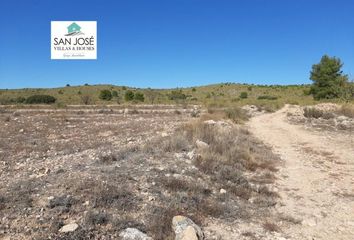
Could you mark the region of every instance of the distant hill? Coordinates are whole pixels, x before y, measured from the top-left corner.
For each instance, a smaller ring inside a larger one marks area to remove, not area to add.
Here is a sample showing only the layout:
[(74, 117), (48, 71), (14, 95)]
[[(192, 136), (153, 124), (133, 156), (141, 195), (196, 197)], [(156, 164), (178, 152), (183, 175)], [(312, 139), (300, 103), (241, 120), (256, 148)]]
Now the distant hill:
[[(23, 99), (33, 95), (37, 95), (44, 94), (53, 96), (57, 99), (56, 106), (62, 107), (68, 105), (78, 105), (86, 103), (99, 105), (135, 103), (156, 104), (200, 104), (213, 107), (220, 107), (232, 105), (243, 105), (248, 104), (265, 105), (277, 108), (286, 103), (295, 104), (312, 104), (314, 101), (312, 96), (308, 96), (309, 85), (291, 85), (287, 86), (277, 85), (272, 85), (268, 86), (230, 83), (222, 83), (210, 85), (185, 88), (165, 89), (146, 89), (109, 85), (96, 85), (70, 86), (58, 88), (38, 89), (32, 89), (28, 88), (24, 89), (8, 90), (4, 89), (0, 90), (0, 104), (20, 104)], [(125, 101), (125, 95), (127, 91), (138, 92), (144, 94), (144, 101)], [(101, 90), (107, 90), (111, 91), (113, 96), (110, 101), (106, 101), (99, 98)]]

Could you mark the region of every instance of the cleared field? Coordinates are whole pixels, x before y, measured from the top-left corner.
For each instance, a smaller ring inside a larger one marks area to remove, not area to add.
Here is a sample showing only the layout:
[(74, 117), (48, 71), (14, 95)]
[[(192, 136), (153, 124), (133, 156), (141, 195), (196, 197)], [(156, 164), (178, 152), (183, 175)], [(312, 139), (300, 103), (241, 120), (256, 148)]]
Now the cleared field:
[[(171, 226), (172, 217), (179, 214), (189, 217), (202, 228), (207, 239), (247, 239), (251, 236), (272, 238), (276, 225), (270, 211), (277, 201), (277, 194), (271, 191), (278, 159), (272, 152), (243, 128), (225, 120), (213, 120), (192, 118), (194, 109), (175, 109), (162, 112), (135, 110), (119, 112), (80, 109), (79, 111), (46, 109), (4, 109), (0, 115), (1, 127), (0, 132), (0, 214), (1, 218), (0, 239), (119, 239), (119, 232), (128, 227), (137, 228), (155, 239), (174, 239), (174, 233)], [(61, 232), (62, 226), (73, 222), (79, 226), (75, 231), (66, 233)]]

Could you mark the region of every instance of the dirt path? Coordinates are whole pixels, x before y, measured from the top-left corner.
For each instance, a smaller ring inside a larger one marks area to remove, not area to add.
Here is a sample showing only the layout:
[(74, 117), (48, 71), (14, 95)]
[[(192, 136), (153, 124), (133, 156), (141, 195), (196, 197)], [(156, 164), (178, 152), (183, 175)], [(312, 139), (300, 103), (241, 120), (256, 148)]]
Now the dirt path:
[[(252, 118), (248, 124), (251, 132), (273, 148), (275, 152), (279, 154), (283, 161), (279, 171), (276, 186), (281, 197), (280, 204), (276, 207), (276, 211), (292, 220), (293, 224), (282, 222), (277, 223), (282, 227), (283, 235), (288, 239), (337, 239), (354, 240), (354, 133), (346, 135), (338, 133), (322, 131), (318, 132), (307, 130), (304, 127), (288, 123), (286, 119), (287, 112), (291, 111), (291, 107), (287, 106), (275, 113), (262, 115)], [(295, 223), (297, 218), (299, 222)]]

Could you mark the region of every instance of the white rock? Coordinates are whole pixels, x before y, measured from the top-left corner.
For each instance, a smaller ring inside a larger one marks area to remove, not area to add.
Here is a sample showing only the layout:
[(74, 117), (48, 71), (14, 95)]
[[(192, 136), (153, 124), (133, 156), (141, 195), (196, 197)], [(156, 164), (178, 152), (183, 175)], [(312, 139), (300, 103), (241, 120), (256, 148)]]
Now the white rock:
[(167, 137), (168, 135), (168, 133), (166, 132), (162, 132), (161, 135), (163, 137)]
[(220, 194), (226, 194), (227, 191), (224, 189), (220, 189)]
[(172, 226), (176, 236), (174, 240), (202, 240), (204, 239), (204, 235), (200, 227), (197, 225), (190, 219), (186, 217), (182, 216), (174, 216), (172, 220)]
[(139, 230), (135, 228), (127, 228), (118, 235), (123, 239), (121, 240), (153, 240), (153, 239), (145, 234)]
[(210, 146), (208, 144), (200, 140), (196, 140), (196, 144), (197, 148), (202, 149), (208, 148)]
[(195, 151), (193, 150), (187, 153), (187, 157), (191, 160), (193, 160), (195, 156)]
[(338, 115), (337, 120), (342, 121), (348, 120), (349, 118), (345, 116), (339, 116)]
[(211, 125), (213, 125), (217, 123), (213, 120), (207, 120), (203, 122), (206, 124)]
[(71, 232), (75, 231), (78, 227), (78, 224), (74, 223), (70, 223), (70, 224), (65, 225), (58, 231), (61, 232), (65, 233), (67, 232)]

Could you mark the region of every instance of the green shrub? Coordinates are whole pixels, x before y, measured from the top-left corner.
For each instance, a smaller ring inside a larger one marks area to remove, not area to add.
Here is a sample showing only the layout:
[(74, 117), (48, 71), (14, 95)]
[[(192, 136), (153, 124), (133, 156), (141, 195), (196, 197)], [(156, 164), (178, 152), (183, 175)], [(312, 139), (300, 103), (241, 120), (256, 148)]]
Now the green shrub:
[(134, 100), (137, 101), (144, 102), (145, 98), (144, 99), (144, 94), (140, 93), (141, 92), (136, 92), (134, 95)]
[(260, 100), (275, 100), (279, 99), (275, 96), (265, 95), (261, 95), (260, 97), (259, 95), (257, 99)]
[(124, 97), (126, 101), (132, 101), (134, 98), (134, 93), (130, 90), (129, 90), (125, 92), (125, 96)]
[(196, 88), (192, 88), (192, 92), (196, 92)]
[(240, 98), (243, 99), (249, 98), (248, 97), (248, 93), (246, 92), (241, 92), (240, 94)]
[(181, 91), (183, 90), (173, 90), (169, 95), (169, 99), (172, 100), (184, 100), (188, 97)]
[(113, 90), (112, 93), (112, 97), (118, 97), (118, 92), (115, 90)]
[(107, 90), (102, 90), (100, 93), (99, 98), (102, 100), (109, 101), (113, 98), (112, 97), (111, 91)]
[(27, 98), (21, 97), (17, 97), (15, 101), (18, 103), (25, 103), (26, 99)]
[(56, 102), (56, 98), (52, 96), (48, 95), (32, 95), (26, 99), (25, 103), (30, 104), (51, 104)]

